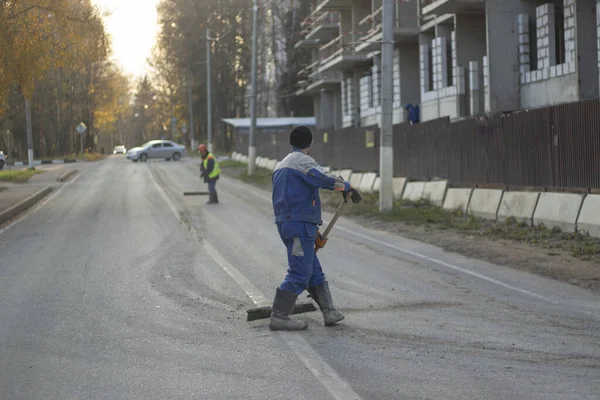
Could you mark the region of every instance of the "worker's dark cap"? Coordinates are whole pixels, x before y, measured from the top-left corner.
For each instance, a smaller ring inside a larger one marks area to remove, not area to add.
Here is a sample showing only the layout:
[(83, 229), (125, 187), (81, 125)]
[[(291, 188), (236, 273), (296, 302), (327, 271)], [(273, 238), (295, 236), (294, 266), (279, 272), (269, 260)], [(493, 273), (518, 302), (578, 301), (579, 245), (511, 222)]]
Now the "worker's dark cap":
[(311, 131), (308, 127), (304, 126), (296, 126), (291, 130), (290, 135), (290, 140), (289, 142), (292, 147), (300, 149), (309, 148), (312, 144), (313, 136)]

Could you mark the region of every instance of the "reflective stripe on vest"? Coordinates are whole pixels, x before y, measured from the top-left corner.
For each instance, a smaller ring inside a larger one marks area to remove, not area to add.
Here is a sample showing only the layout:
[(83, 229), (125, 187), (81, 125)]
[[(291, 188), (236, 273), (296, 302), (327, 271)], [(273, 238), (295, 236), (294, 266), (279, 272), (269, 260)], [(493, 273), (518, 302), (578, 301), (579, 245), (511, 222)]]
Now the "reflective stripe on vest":
[(203, 162), (204, 169), (206, 170), (208, 166), (208, 162), (209, 158), (214, 160), (214, 164), (212, 172), (209, 174), (208, 178), (211, 179), (215, 178), (220, 175), (220, 167), (217, 161), (212, 154), (209, 154), (205, 160)]

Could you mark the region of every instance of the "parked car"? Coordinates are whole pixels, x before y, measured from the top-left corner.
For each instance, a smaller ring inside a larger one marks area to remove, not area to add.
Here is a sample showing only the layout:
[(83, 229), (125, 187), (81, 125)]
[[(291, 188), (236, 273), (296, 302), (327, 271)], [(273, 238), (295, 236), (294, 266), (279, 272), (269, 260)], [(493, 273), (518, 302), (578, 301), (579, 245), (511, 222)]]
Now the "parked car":
[(113, 154), (126, 154), (127, 152), (125, 146), (121, 145), (116, 145), (113, 150)]
[(186, 156), (186, 150), (185, 146), (176, 143), (168, 140), (152, 140), (139, 147), (131, 148), (126, 154), (126, 158), (130, 159), (134, 162), (140, 161), (144, 162), (153, 158), (163, 158), (168, 161), (172, 160), (175, 161), (179, 161), (182, 156)]
[(6, 158), (3, 152), (1, 150), (0, 152), (0, 169), (1, 171), (4, 167), (6, 163)]

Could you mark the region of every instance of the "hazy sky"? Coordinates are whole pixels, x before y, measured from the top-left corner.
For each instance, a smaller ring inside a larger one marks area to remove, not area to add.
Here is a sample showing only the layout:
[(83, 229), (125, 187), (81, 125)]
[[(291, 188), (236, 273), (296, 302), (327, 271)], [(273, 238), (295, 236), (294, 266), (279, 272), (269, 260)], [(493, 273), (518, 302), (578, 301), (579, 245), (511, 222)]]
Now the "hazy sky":
[(155, 43), (157, 28), (157, 21), (156, 6), (160, 0), (91, 0), (103, 11), (108, 10), (113, 14), (105, 19), (105, 26), (112, 39), (113, 56), (126, 72), (137, 76), (142, 75), (147, 71), (147, 60)]

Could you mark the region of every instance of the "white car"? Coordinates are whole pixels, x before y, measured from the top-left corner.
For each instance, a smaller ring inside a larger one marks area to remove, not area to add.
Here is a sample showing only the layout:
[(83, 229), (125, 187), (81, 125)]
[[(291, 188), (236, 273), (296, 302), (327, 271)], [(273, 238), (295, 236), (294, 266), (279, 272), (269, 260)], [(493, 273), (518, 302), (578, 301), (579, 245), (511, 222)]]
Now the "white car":
[(0, 152), (0, 169), (1, 171), (4, 167), (6, 163), (6, 158), (3, 152), (1, 150)]
[(125, 146), (121, 145), (116, 145), (113, 150), (113, 154), (126, 154), (127, 152)]
[(126, 158), (130, 159), (134, 162), (140, 161), (143, 162), (153, 158), (163, 158), (168, 161), (170, 160), (179, 161), (182, 156), (186, 156), (186, 150), (185, 146), (176, 143), (168, 140), (154, 140), (148, 142), (141, 146), (130, 149), (126, 154)]

